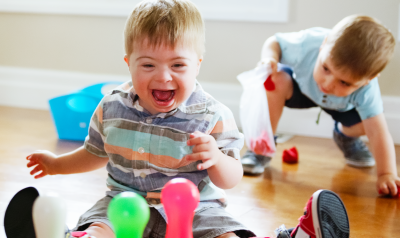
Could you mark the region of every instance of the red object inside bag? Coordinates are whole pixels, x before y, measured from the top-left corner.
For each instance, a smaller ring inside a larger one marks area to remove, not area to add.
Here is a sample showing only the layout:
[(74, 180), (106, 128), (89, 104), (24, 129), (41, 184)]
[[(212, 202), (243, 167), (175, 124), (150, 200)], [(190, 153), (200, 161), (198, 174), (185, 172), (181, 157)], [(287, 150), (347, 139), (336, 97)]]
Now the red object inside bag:
[(250, 148), (255, 154), (267, 156), (271, 153), (275, 152), (274, 151), (273, 145), (271, 141), (268, 136), (268, 134), (266, 131), (262, 131), (259, 137), (250, 140)]

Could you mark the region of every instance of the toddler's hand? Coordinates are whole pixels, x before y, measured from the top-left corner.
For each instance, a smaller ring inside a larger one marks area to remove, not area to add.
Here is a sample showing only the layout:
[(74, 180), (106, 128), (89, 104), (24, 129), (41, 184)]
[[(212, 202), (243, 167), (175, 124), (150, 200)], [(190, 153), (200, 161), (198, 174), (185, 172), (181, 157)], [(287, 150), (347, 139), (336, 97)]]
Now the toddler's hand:
[(262, 60), (258, 62), (257, 66), (261, 66), (262, 65), (266, 67), (267, 67), (268, 72), (271, 74), (273, 74), (277, 72), (277, 68), (278, 62), (273, 58), (266, 58), (262, 59)]
[(399, 186), (400, 188), (400, 179), (398, 176), (391, 174), (383, 174), (378, 177), (377, 184), (377, 189), (380, 194), (390, 195), (393, 197), (397, 195), (399, 193), (398, 188)]
[(196, 131), (190, 135), (190, 139), (187, 141), (187, 145), (193, 146), (193, 153), (185, 156), (185, 159), (194, 161), (198, 160), (202, 160), (203, 163), (197, 165), (198, 170), (204, 170), (210, 168), (218, 162), (220, 154), (222, 153), (218, 148), (217, 144), (215, 140), (211, 135), (207, 135), (203, 133)]
[[(33, 177), (36, 179), (41, 178), (47, 175), (52, 175), (51, 166), (57, 156), (49, 151), (39, 150), (28, 156), (25, 158), (30, 162), (26, 163), (28, 168), (35, 166), (31, 171), (30, 174), (33, 175), (37, 173), (38, 173), (38, 174)], [(39, 174), (38, 172), (42, 171)]]

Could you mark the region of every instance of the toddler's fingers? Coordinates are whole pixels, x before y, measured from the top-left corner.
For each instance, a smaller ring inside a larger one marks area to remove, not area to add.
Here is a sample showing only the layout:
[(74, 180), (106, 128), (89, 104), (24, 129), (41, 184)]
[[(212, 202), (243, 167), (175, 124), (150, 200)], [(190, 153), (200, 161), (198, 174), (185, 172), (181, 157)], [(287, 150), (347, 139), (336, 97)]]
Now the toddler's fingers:
[(193, 161), (195, 160), (191, 158), (194, 158), (190, 155), (185, 155), (182, 159), (189, 161), (190, 161), (194, 160)]
[(40, 166), (37, 166), (31, 170), (30, 174), (33, 175), (40, 171), (41, 171), (43, 170), (38, 167)]
[(210, 158), (210, 157), (209, 153), (205, 152), (200, 152), (198, 153), (193, 153), (189, 155), (186, 155), (187, 160), (191, 160), (195, 161), (200, 160), (206, 160)]
[(36, 179), (38, 179), (44, 177), (46, 174), (42, 171), (41, 173), (36, 175), (36, 176), (33, 177)]
[(197, 165), (198, 170), (205, 170), (209, 168), (213, 165), (213, 162), (210, 160), (208, 160), (205, 162)]
[(271, 62), (270, 66), (271, 68), (271, 73), (276, 73), (277, 71), (277, 67), (278, 69), (277, 64), (276, 62)]
[(192, 150), (192, 153), (197, 153), (201, 152), (208, 151), (208, 144), (197, 144), (199, 145), (195, 145)]
[(391, 182), (392, 183), (389, 183), (388, 187), (390, 191), (390, 195), (392, 196), (396, 196), (397, 194), (397, 188), (396, 184)]
[(210, 137), (204, 136), (199, 136), (201, 137), (196, 137), (191, 139), (187, 141), (187, 145), (189, 145), (190, 146), (199, 144), (204, 143), (208, 143), (210, 139), (208, 138)]
[(35, 165), (37, 165), (37, 162), (35, 161), (30, 160), (27, 164), (28, 169), (29, 168)]
[(184, 159), (188, 161), (195, 161), (199, 160), (197, 155), (195, 154), (189, 154), (185, 156)]
[(400, 180), (398, 179), (396, 179), (395, 182), (398, 188), (399, 186), (400, 188)]
[(382, 194), (386, 195), (389, 194), (389, 190), (386, 184), (382, 184), (378, 189), (379, 193)]
[(199, 131), (196, 131), (190, 134), (190, 138), (194, 138), (199, 137), (205, 135), (205, 134)]

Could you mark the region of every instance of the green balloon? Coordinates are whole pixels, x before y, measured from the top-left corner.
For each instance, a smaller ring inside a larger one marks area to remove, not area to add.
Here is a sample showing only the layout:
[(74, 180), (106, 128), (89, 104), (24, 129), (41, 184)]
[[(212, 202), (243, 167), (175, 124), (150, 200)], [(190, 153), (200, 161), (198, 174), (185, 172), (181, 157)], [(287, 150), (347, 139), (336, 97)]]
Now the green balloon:
[(115, 234), (117, 238), (142, 238), (143, 232), (149, 220), (150, 214), (150, 210), (148, 205), (145, 199), (140, 195), (133, 192), (122, 192), (113, 198), (110, 203), (108, 207), (108, 217), (114, 228)]

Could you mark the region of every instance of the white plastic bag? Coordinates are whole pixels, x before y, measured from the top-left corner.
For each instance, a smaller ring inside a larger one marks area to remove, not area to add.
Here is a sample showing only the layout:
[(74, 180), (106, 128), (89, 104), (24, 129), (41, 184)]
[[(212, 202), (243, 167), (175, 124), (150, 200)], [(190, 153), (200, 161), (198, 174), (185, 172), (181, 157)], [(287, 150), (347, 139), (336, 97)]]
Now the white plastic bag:
[(240, 119), (247, 147), (256, 154), (272, 157), (276, 150), (272, 129), (270, 121), (268, 104), (266, 92), (264, 85), (265, 81), (270, 74), (269, 71), (265, 65), (261, 65), (252, 70), (244, 72), (237, 76), (237, 78), (242, 85), (243, 89), (243, 93), (241, 97), (240, 106)]

